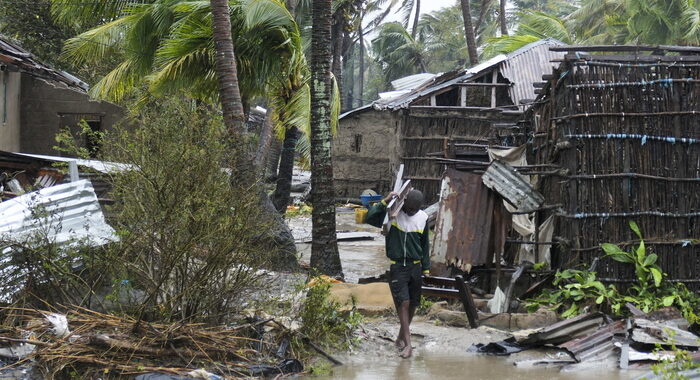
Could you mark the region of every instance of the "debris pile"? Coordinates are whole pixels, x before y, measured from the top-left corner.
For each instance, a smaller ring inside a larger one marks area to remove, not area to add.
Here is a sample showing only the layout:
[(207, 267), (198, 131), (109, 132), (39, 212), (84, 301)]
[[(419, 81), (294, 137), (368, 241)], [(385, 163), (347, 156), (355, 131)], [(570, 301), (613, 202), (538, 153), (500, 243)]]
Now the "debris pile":
[(669, 307), (645, 314), (634, 307), (627, 305), (633, 315), (626, 319), (612, 320), (607, 316), (598, 312), (583, 314), (554, 324), (538, 330), (522, 338), (512, 337), (500, 342), (472, 345), (467, 351), (496, 355), (507, 355), (528, 349), (539, 348), (555, 348), (566, 354), (542, 359), (521, 361), (514, 363), (520, 366), (616, 363), (621, 369), (634, 368), (642, 368), (646, 365), (664, 360), (674, 360), (674, 350), (681, 349), (689, 352), (700, 361), (700, 337), (693, 332), (693, 328), (677, 309)]
[[(235, 378), (249, 376), (263, 376), (303, 371), (303, 366), (298, 360), (287, 357), (290, 353), (290, 342), (285, 337), (287, 330), (282, 327), (274, 330), (264, 324), (274, 322), (270, 320), (257, 321), (233, 327), (205, 327), (200, 324), (179, 323), (167, 324), (148, 323), (131, 318), (99, 313), (82, 308), (74, 307), (65, 315), (43, 311), (13, 308), (0, 309), (13, 322), (11, 326), (0, 326), (0, 358), (12, 363), (7, 367), (14, 367), (32, 363), (48, 378), (58, 378), (66, 371), (74, 371), (83, 375), (115, 373), (121, 375), (136, 375), (156, 372), (169, 375), (199, 378)], [(197, 375), (205, 372), (210, 375), (204, 377)]]

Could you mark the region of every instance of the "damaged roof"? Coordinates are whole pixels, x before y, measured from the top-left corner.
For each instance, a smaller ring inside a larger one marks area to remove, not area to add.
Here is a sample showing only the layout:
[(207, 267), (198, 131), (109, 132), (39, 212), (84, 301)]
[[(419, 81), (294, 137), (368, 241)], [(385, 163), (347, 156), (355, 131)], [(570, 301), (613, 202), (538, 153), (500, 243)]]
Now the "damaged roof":
[(395, 91), (397, 96), (378, 100), (369, 105), (358, 108), (344, 113), (341, 118), (372, 109), (381, 110), (396, 110), (406, 108), (415, 101), (423, 97), (428, 96), (459, 83), (464, 83), (473, 81), (495, 68), (499, 70), (501, 75), (513, 84), (508, 87), (509, 96), (517, 106), (522, 99), (532, 99), (536, 97), (533, 83), (541, 81), (542, 75), (551, 73), (553, 64), (551, 60), (563, 58), (566, 53), (558, 51), (550, 51), (549, 47), (565, 45), (556, 39), (546, 38), (529, 44), (508, 54), (502, 54), (467, 69), (460, 69), (430, 77), (426, 74), (418, 74), (395, 80), (392, 84), (396, 82), (403, 84), (405, 82), (415, 86), (419, 79), (423, 79), (423, 83), (406, 93)]
[(88, 85), (78, 78), (64, 71), (53, 68), (41, 62), (30, 53), (8, 38), (0, 34), (0, 66), (5, 66), (10, 65), (16, 70), (37, 77), (62, 83), (70, 88), (85, 92), (88, 90)]

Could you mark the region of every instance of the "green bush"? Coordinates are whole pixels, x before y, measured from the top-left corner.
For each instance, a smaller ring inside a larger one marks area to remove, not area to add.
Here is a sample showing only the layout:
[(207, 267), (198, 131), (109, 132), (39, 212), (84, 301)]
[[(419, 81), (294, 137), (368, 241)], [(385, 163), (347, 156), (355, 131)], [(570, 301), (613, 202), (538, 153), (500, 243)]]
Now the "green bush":
[(613, 285), (606, 286), (596, 279), (596, 272), (571, 269), (557, 272), (553, 283), (557, 288), (553, 291), (548, 291), (534, 299), (528, 300), (528, 310), (535, 310), (540, 306), (546, 306), (558, 311), (563, 311), (562, 317), (569, 317), (579, 314), (586, 308), (597, 309), (617, 315), (624, 314), (624, 304), (631, 303), (646, 313), (667, 306), (676, 306), (690, 323), (700, 322), (696, 310), (700, 310), (700, 297), (686, 288), (683, 284), (666, 281), (667, 276), (657, 263), (658, 255), (648, 252), (640, 230), (635, 221), (630, 221), (630, 228), (640, 239), (640, 243), (634, 250), (624, 251), (616, 245), (608, 243), (600, 245), (608, 257), (619, 262), (634, 265), (637, 281), (623, 294)]
[(315, 342), (330, 348), (348, 348), (353, 342), (352, 334), (362, 321), (362, 316), (353, 308), (349, 311), (341, 311), (341, 305), (330, 298), (330, 282), (317, 277), (312, 286), (306, 287), (307, 291), (305, 300), (299, 315), (301, 322), (300, 332)]
[(211, 112), (194, 106), (191, 101), (174, 98), (147, 103), (129, 118), (128, 126), (107, 134), (104, 139), (104, 159), (130, 165), (131, 169), (112, 175), (112, 197), (118, 201), (110, 209), (111, 223), (120, 237), (120, 243), (113, 245), (105, 259), (113, 263), (111, 276), (120, 281), (127, 281), (145, 292), (138, 315), (161, 320), (193, 320), (220, 323), (239, 306), (241, 297), (258, 286), (258, 268), (271, 258), (272, 253), (265, 245), (261, 233), (270, 229), (261, 212), (259, 195), (255, 187), (228, 174), (242, 159), (229, 148), (233, 145), (219, 117), (212, 117)]

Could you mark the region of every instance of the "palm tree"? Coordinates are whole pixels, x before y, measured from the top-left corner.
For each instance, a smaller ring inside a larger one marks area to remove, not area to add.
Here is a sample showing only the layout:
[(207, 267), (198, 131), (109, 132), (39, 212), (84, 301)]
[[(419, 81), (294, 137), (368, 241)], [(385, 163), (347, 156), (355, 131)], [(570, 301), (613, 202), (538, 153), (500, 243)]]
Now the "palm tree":
[(483, 57), (489, 58), (499, 54), (504, 54), (518, 49), (530, 43), (547, 38), (553, 38), (567, 44), (571, 44), (575, 43), (575, 38), (570, 31), (564, 20), (542, 12), (534, 11), (519, 12), (520, 23), (514, 35), (492, 38), (483, 50)]
[(311, 162), (312, 174), (311, 178), (313, 210), (312, 215), (312, 241), (311, 266), (324, 274), (343, 277), (341, 264), (337, 245), (333, 180), (333, 170), (331, 156), (331, 96), (332, 90), (331, 67), (331, 27), (332, 15), (331, 0), (314, 0), (312, 10), (311, 78)]
[(216, 69), (219, 85), (219, 97), (223, 112), (224, 119), (224, 123), (229, 130), (234, 136), (239, 135), (235, 140), (240, 140), (244, 127), (245, 117), (238, 84), (237, 69), (233, 41), (231, 35), (231, 24), (228, 0), (211, 0), (211, 6), (213, 33), (216, 55)]
[(392, 23), (386, 23), (382, 25), (376, 38), (372, 40), (372, 48), (377, 60), (382, 67), (386, 83), (398, 78), (420, 72), (427, 72), (427, 53), (424, 45), (419, 41), (414, 40), (400, 23), (394, 22)]
[(472, 19), (469, 0), (460, 0), (463, 18), (465, 38), (467, 45), (468, 49), (469, 61), (471, 65), (476, 65), (478, 62), (478, 57), (476, 41), (475, 35), (475, 31), (472, 23)]

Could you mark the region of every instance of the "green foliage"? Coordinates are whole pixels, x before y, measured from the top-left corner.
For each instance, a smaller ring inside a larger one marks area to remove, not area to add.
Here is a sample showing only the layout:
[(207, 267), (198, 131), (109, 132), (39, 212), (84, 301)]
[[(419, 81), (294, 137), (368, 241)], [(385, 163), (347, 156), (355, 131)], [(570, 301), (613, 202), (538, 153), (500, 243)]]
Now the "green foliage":
[(285, 218), (290, 218), (302, 216), (307, 216), (311, 215), (312, 211), (312, 206), (306, 203), (305, 203), (300, 206), (288, 206), (287, 210), (285, 213)]
[(558, 289), (546, 292), (535, 299), (529, 301), (527, 306), (529, 312), (534, 312), (542, 305), (549, 307), (555, 310), (563, 311), (562, 317), (567, 318), (582, 313), (585, 307), (596, 307), (618, 314), (620, 311), (620, 297), (618, 292), (614, 285), (608, 285), (607, 287), (601, 282), (596, 279), (596, 273), (581, 270), (570, 269), (557, 272), (553, 283)]
[[(700, 363), (694, 362), (689, 352), (678, 348), (675, 343), (670, 346), (673, 352), (673, 358), (663, 358), (660, 362), (651, 365), (652, 370), (655, 375), (659, 376), (664, 380), (687, 380), (690, 378), (682, 373), (685, 371), (691, 371), (700, 369)], [(662, 347), (658, 344), (656, 351), (658, 353), (662, 352)]]
[(94, 157), (97, 153), (96, 147), (100, 146), (106, 134), (102, 131), (92, 129), (85, 120), (81, 120), (77, 126), (78, 130), (77, 134), (73, 134), (70, 127), (64, 127), (56, 134), (55, 139), (58, 145), (54, 146), (53, 148), (69, 156), (77, 157), (83, 159), (89, 159)]
[(255, 188), (243, 188), (222, 168), (235, 168), (241, 158), (229, 148), (233, 145), (220, 119), (195, 106), (194, 102), (175, 98), (147, 104), (129, 119), (127, 126), (105, 136), (105, 159), (129, 165), (130, 169), (112, 175), (113, 197), (119, 201), (109, 209), (112, 224), (120, 238), (120, 242), (114, 245), (105, 259), (112, 264), (111, 277), (126, 280), (145, 293), (139, 304), (140, 314), (148, 318), (171, 321), (192, 320), (220, 323), (240, 305), (240, 300), (247, 292), (258, 286), (258, 268), (274, 259), (277, 250), (262, 231), (269, 231), (270, 223), (259, 207), (259, 198)]
[(416, 314), (423, 315), (427, 314), (432, 306), (433, 306), (435, 302), (431, 301), (425, 297), (421, 296), (419, 305), (418, 306), (416, 310)]
[(353, 309), (347, 312), (341, 311), (341, 305), (330, 298), (330, 291), (331, 283), (318, 276), (313, 282), (313, 286), (306, 287), (306, 298), (299, 315), (302, 325), (300, 332), (315, 342), (327, 347), (336, 348), (348, 348), (353, 342), (352, 334), (362, 321), (362, 315)]
[(629, 221), (630, 228), (640, 239), (639, 245), (631, 251), (624, 251), (616, 245), (608, 243), (600, 245), (607, 257), (622, 263), (634, 265), (637, 279), (623, 295), (612, 285), (605, 286), (597, 280), (595, 272), (570, 269), (556, 273), (554, 283), (557, 288), (553, 291), (544, 293), (537, 298), (529, 301), (528, 309), (532, 311), (542, 305), (550, 307), (555, 310), (565, 310), (562, 317), (569, 317), (581, 313), (586, 307), (595, 308), (618, 315), (622, 314), (624, 304), (628, 302), (646, 312), (669, 306), (676, 306), (687, 320), (692, 323), (699, 321), (696, 310), (700, 309), (700, 297), (686, 288), (683, 284), (665, 281), (666, 275), (657, 263), (658, 257), (655, 253), (648, 253), (640, 229), (634, 221)]

